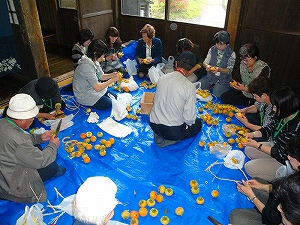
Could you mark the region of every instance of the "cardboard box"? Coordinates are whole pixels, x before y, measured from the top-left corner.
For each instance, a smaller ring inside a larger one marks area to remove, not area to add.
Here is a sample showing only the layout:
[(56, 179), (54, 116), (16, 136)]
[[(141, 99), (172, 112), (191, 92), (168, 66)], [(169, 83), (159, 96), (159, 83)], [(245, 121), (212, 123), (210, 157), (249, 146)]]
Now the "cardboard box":
[(152, 92), (144, 92), (141, 99), (140, 103), (141, 109), (141, 114), (150, 114), (150, 112), (153, 106), (154, 98), (154, 93)]

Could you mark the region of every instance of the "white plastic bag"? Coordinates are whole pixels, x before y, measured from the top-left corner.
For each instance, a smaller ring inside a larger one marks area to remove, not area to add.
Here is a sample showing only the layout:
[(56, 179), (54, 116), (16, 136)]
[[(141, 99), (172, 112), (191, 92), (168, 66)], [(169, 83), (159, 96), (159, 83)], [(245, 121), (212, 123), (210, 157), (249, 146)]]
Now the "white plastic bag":
[(129, 75), (135, 75), (137, 74), (137, 70), (136, 67), (137, 63), (136, 60), (132, 60), (128, 59), (127, 60), (123, 62), (126, 66), (127, 71)]
[[(73, 120), (72, 122), (73, 116), (73, 114), (71, 114), (67, 116), (63, 118), (62, 117), (62, 122), (61, 126), (60, 131), (62, 131), (68, 128), (74, 124)], [(51, 129), (55, 130), (60, 120), (61, 119), (57, 119), (55, 120), (45, 120), (44, 124), (47, 126), (51, 126)]]
[(160, 63), (155, 66), (157, 67), (153, 66), (148, 70), (148, 74), (151, 82), (154, 84), (156, 84), (159, 78), (165, 74), (162, 71), (162, 70), (165, 66), (165, 64), (164, 63)]
[(170, 69), (174, 67), (174, 62), (175, 60), (173, 56), (169, 56), (167, 61), (166, 66), (165, 64), (166, 69)]
[(112, 102), (112, 111), (114, 118), (118, 121), (119, 121), (126, 117), (128, 113), (126, 108), (128, 104), (128, 102), (123, 99), (123, 100), (121, 99), (117, 100), (114, 96), (109, 93), (108, 92), (108, 96), (111, 98)]
[(28, 206), (25, 206), (25, 211), (23, 215), (16, 221), (16, 225), (37, 225), (37, 224), (41, 225), (45, 225), (47, 224), (43, 222), (43, 217), (42, 213), (43, 205), (39, 203), (36, 203), (29, 208)]
[(122, 82), (121, 84), (121, 88), (126, 87), (128, 87), (130, 91), (134, 91), (138, 89), (138, 85), (135, 80), (134, 80), (132, 76), (128, 79), (130, 81), (126, 83), (127, 82)]
[(289, 161), (290, 160), (286, 160), (285, 165), (280, 166), (277, 170), (276, 173), (276, 178), (280, 178), (285, 177), (294, 173), (296, 171), (294, 170), (293, 169)]
[(229, 152), (224, 159), (225, 164), (223, 165), (226, 167), (232, 169), (242, 169), (244, 164), (245, 158), (245, 156), (243, 152), (239, 150), (231, 150), (233, 151), (229, 151)]

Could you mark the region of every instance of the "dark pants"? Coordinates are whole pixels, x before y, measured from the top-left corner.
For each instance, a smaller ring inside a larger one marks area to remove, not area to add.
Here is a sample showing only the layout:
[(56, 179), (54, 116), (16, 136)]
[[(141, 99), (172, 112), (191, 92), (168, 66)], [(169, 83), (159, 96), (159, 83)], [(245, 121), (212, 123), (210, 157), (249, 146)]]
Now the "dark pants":
[[(38, 172), (43, 182), (45, 182), (45, 181), (50, 179), (55, 176), (55, 175), (57, 172), (59, 167), (57, 163), (55, 161), (53, 162), (47, 166), (43, 168), (39, 169), (37, 169)], [(36, 147), (37, 147), (41, 150), (43, 150), (41, 146), (40, 145), (36, 145)]]
[(148, 70), (154, 65), (151, 64), (139, 64), (138, 71), (136, 72), (140, 73), (141, 72), (145, 74), (145, 75), (148, 74)]
[(107, 91), (106, 94), (101, 97), (92, 107), (92, 108), (97, 109), (104, 110), (108, 109), (112, 107), (112, 103), (110, 97), (109, 98), (108, 93), (112, 94), (114, 97), (118, 97), (113, 92)]
[(196, 118), (195, 122), (193, 125), (189, 126), (185, 124), (183, 124), (179, 126), (166, 126), (166, 125), (151, 123), (150, 121), (150, 126), (152, 129), (154, 133), (163, 138), (169, 140), (182, 140), (195, 136), (200, 131), (202, 127), (202, 123), (200, 119), (198, 118)]
[(229, 90), (223, 93), (220, 97), (221, 101), (225, 104), (237, 105), (242, 106), (249, 106), (254, 104), (255, 100), (254, 98), (247, 98), (242, 92), (232, 88), (232, 89)]
[(55, 176), (55, 175), (57, 172), (59, 167), (57, 163), (54, 160), (54, 162), (43, 168), (37, 170), (43, 182), (45, 182), (45, 181), (50, 179)]

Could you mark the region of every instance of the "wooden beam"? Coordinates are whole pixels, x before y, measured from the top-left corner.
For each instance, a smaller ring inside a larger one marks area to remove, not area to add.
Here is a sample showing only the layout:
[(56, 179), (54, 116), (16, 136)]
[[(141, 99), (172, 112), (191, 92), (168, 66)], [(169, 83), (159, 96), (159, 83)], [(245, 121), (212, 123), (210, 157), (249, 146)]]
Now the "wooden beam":
[(44, 43), (40, 24), (39, 17), (37, 9), (36, 0), (14, 0), (14, 2), (18, 17), (19, 21), (20, 29), (23, 42), (26, 53), (30, 59), (29, 60), (30, 65), (29, 66), (29, 75), (32, 79), (37, 78), (44, 76), (50, 76), (49, 66), (48, 65)]

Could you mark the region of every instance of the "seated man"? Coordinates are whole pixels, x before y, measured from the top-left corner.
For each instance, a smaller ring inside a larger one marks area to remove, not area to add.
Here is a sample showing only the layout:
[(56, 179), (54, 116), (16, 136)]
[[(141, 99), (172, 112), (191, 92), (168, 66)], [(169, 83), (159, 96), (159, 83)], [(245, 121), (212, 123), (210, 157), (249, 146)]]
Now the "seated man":
[[(11, 98), (7, 111), (7, 117), (0, 119), (0, 198), (22, 203), (41, 202), (46, 201), (47, 197), (45, 188), (43, 182), (55, 176), (60, 176), (67, 170), (63, 167), (59, 167), (55, 161), (60, 142), (58, 138), (53, 135), (51, 130), (45, 132), (41, 134), (30, 134), (24, 131), (29, 128), (39, 110), (34, 100), (30, 95), (24, 94), (18, 94)], [(48, 145), (42, 150), (35, 146), (46, 141), (49, 141)]]
[(117, 221), (109, 221), (114, 215), (114, 209), (118, 203), (116, 198), (117, 186), (110, 178), (101, 176), (96, 176), (94, 177), (89, 177), (79, 188), (76, 195), (74, 202), (74, 216), (75, 220), (73, 225), (104, 225), (108, 224), (121, 225), (126, 225)]
[(202, 123), (199, 118), (196, 118), (196, 110), (195, 106), (196, 100), (196, 91), (194, 86), (187, 78), (187, 72), (196, 65), (196, 57), (191, 51), (187, 51), (180, 54), (176, 63), (176, 70), (161, 77), (159, 79), (157, 83), (157, 88), (154, 99), (154, 104), (150, 114), (150, 126), (154, 133), (154, 140), (158, 147), (164, 147), (176, 143), (182, 140), (194, 136), (202, 129)]
[[(41, 77), (41, 78), (30, 81), (29, 83), (19, 90), (19, 93), (24, 93), (29, 95), (34, 99), (36, 103), (39, 108), (39, 112), (37, 116), (38, 117), (40, 117), (51, 120), (55, 120), (55, 115), (61, 114), (64, 113), (60, 110), (64, 110), (65, 106), (65, 102), (62, 100), (57, 82), (55, 81), (50, 77)], [(50, 112), (55, 111), (54, 114)]]

